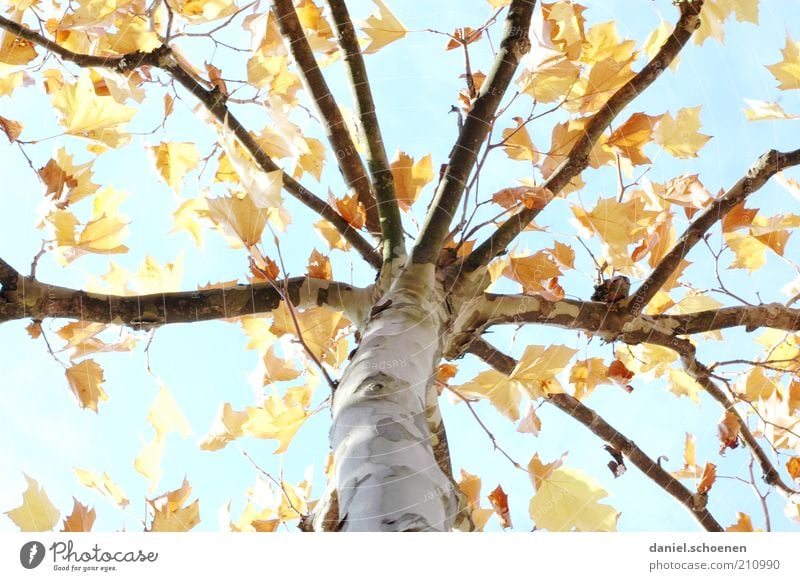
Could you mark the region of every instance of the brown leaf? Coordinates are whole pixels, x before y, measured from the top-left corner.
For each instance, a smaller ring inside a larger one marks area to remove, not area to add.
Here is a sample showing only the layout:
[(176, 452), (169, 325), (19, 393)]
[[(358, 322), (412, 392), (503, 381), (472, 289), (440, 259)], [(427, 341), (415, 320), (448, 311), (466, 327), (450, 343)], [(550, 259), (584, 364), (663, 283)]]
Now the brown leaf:
[(503, 490), (501, 485), (499, 485), (487, 496), (500, 520), (501, 525), (504, 529), (512, 527), (511, 519), (508, 504), (508, 496)]
[(90, 509), (73, 498), (74, 504), (73, 511), (69, 516), (65, 518), (63, 528), (61, 532), (90, 532), (96, 518), (96, 512), (94, 508)]
[(21, 133), (23, 129), (23, 125), (16, 121), (0, 116), (0, 128), (6, 135), (10, 143), (14, 143)]
[(707, 463), (705, 466), (697, 486), (697, 492), (701, 494), (705, 494), (711, 490), (716, 478), (716, 465), (712, 463)]
[(623, 362), (615, 359), (608, 367), (608, 378), (618, 385), (619, 385), (629, 393), (633, 392), (633, 387), (627, 382), (634, 377), (634, 373), (627, 368)]
[(739, 444), (738, 440), (740, 431), (740, 426), (737, 414), (731, 411), (726, 411), (718, 425), (718, 432), (721, 443), (720, 453), (722, 456), (727, 448), (736, 449)]
[(209, 63), (205, 63), (205, 67), (207, 72), (209, 76), (209, 80), (213, 86), (217, 88), (221, 94), (227, 97), (229, 94), (227, 87), (224, 80), (221, 76), (221, 70), (213, 65)]
[(800, 479), (800, 457), (791, 457), (786, 463), (786, 468), (792, 480)]
[(332, 269), (329, 257), (322, 254), (318, 250), (313, 249), (309, 258), (307, 270), (309, 277), (327, 280), (332, 280)]

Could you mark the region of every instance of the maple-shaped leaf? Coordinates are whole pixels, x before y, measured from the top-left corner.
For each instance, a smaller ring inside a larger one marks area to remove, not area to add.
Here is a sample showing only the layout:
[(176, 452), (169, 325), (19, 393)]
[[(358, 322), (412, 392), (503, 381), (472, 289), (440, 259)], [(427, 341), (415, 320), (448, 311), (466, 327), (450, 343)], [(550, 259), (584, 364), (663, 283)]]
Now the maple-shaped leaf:
[(795, 41), (787, 34), (785, 44), (782, 50), (783, 61), (767, 66), (767, 67), (779, 83), (778, 89), (785, 90), (800, 89), (800, 41)]
[(89, 73), (82, 73), (75, 84), (65, 84), (60, 89), (53, 92), (51, 96), (53, 106), (62, 114), (62, 122), (68, 134), (75, 135), (83, 135), (89, 132), (107, 129), (115, 129), (120, 124), (131, 120), (137, 110), (119, 103), (111, 96), (100, 96), (96, 93), (92, 82)]
[(551, 345), (547, 347), (533, 345), (529, 345), (521, 356), (517, 365), (510, 375), (510, 379), (518, 381), (523, 388), (527, 391), (532, 398), (537, 398), (550, 393), (558, 393), (563, 391), (556, 377), (572, 358), (577, 350), (561, 345)]
[(627, 158), (635, 165), (650, 164), (650, 159), (643, 153), (643, 147), (652, 140), (652, 135), (655, 127), (662, 117), (661, 115), (651, 116), (641, 112), (631, 114), (630, 118), (615, 130), (606, 140), (606, 145), (614, 149)]
[(249, 417), (247, 411), (234, 411), (230, 403), (224, 402), (220, 407), (209, 431), (199, 442), (199, 446), (202, 450), (213, 451), (219, 450), (223, 448), (230, 442), (243, 435), (243, 426)]
[(580, 56), (583, 45), (586, 39), (584, 30), (585, 20), (583, 13), (586, 7), (576, 3), (564, 1), (558, 1), (551, 4), (542, 3), (542, 13), (545, 20), (549, 25), (550, 39), (555, 46), (570, 60), (575, 60)]
[(70, 388), (79, 401), (82, 408), (88, 408), (97, 413), (99, 402), (107, 400), (108, 396), (102, 387), (104, 380), (104, 374), (101, 366), (91, 359), (86, 359), (77, 364), (73, 365), (66, 370), (66, 375)]
[(608, 372), (608, 368), (605, 364), (602, 358), (597, 357), (584, 360), (580, 360), (575, 363), (570, 370), (569, 381), (575, 388), (574, 397), (580, 400), (585, 398), (592, 393), (595, 388), (599, 385), (609, 383)]
[(227, 126), (227, 117), (226, 124), (221, 130), (221, 143), (231, 167), (255, 206), (259, 208), (278, 208), (282, 206), (281, 190), (283, 185), (282, 171), (278, 170), (267, 172), (263, 171), (251, 161), (240, 149), (234, 133)]
[(197, 247), (202, 248), (204, 241), (204, 234), (202, 225), (199, 219), (201, 215), (208, 214), (209, 210), (206, 198), (202, 196), (182, 201), (173, 214), (173, 225), (170, 234), (183, 231), (187, 231), (192, 237)]
[(517, 160), (529, 161), (535, 164), (539, 158), (539, 153), (534, 147), (529, 134), (525, 125), (525, 120), (520, 117), (513, 117), (517, 127), (504, 129), (502, 133), (503, 137), (503, 147), (506, 154), (509, 158)]
[(369, 36), (370, 41), (367, 47), (363, 51), (364, 54), (373, 54), (387, 45), (406, 36), (407, 30), (382, 0), (373, 0), (374, 4), (378, 7), (378, 12), (372, 15), (361, 25), (361, 29)]
[(685, 159), (698, 157), (698, 153), (711, 137), (698, 132), (701, 126), (700, 117), (700, 106), (680, 109), (674, 118), (669, 112), (663, 114), (660, 122), (653, 135), (655, 143), (659, 144), (666, 151), (676, 158)]
[(194, 143), (163, 142), (158, 145), (152, 147), (156, 166), (164, 180), (179, 194), (182, 182), (185, 175), (197, 167), (199, 156), (197, 149)]
[(575, 94), (572, 92), (581, 73), (580, 67), (574, 61), (564, 58), (551, 61), (533, 69), (525, 70), (516, 82), (520, 91), (533, 97), (537, 102), (546, 103), (555, 102)]
[(514, 421), (519, 420), (519, 406), (521, 399), (521, 391), (518, 383), (509, 380), (508, 376), (493, 369), (489, 369), (480, 373), (467, 383), (455, 387), (459, 393), (465, 396), (475, 396), (488, 398), (492, 405), (502, 414)]
[(787, 113), (778, 103), (745, 98), (744, 100), (749, 107), (743, 110), (748, 121), (753, 121), (775, 119), (800, 119), (800, 115)]
[(295, 367), (295, 359), (285, 359), (277, 355), (274, 344), (267, 349), (263, 357), (264, 369), (265, 367), (263, 381), (265, 385), (278, 381), (290, 381), (299, 377), (303, 373)]
[(164, 509), (155, 511), (151, 525), (147, 532), (187, 532), (200, 523), (199, 504), (199, 499), (197, 499), (186, 507), (180, 508), (174, 510)]
[(500, 484), (487, 496), (495, 512), (498, 516), (501, 525), (504, 529), (512, 527), (512, 523), (508, 503), (508, 497)]
[(509, 263), (502, 274), (510, 279), (520, 283), (525, 293), (544, 293), (546, 282), (563, 274), (559, 266), (549, 253), (545, 251), (540, 251), (530, 256), (511, 256)]
[(337, 358), (336, 343), (337, 334), (349, 324), (341, 312), (331, 310), (321, 307), (313, 307), (291, 313), (283, 301), (278, 308), (273, 311), (273, 324), (269, 330), (278, 337), (286, 334), (297, 337), (299, 331), (305, 345), (319, 360), (333, 365)]
[(800, 457), (795, 456), (788, 459), (786, 463), (786, 469), (788, 473), (792, 480), (796, 480), (800, 479)]
[(319, 182), (322, 176), (327, 150), (324, 144), (316, 138), (304, 136), (305, 143), (308, 149), (308, 151), (301, 154), (297, 162), (297, 166), (294, 176), (298, 180), (304, 172), (310, 174)]
[(745, 513), (741, 512), (737, 512), (737, 521), (736, 523), (725, 528), (725, 532), (756, 532), (753, 527), (751, 519), (749, 515)]
[(209, 218), (222, 229), (224, 233), (248, 247), (252, 247), (260, 241), (269, 216), (267, 210), (256, 207), (250, 195), (246, 194), (241, 197), (232, 197), (210, 198), (206, 200), (209, 210)]
[[(4, 30), (0, 42), (0, 62), (10, 65), (25, 65), (37, 57), (37, 53), (32, 42), (24, 39), (11, 32)], [(7, 18), (17, 24), (21, 24), (23, 15), (23, 9), (15, 9)]]
[(93, 489), (114, 502), (119, 508), (124, 508), (129, 504), (129, 500), (120, 486), (118, 485), (105, 473), (101, 476), (91, 471), (78, 468), (73, 468), (80, 483), (87, 488)]
[(669, 385), (669, 390), (678, 397), (687, 396), (695, 403), (700, 404), (699, 393), (703, 388), (697, 381), (681, 369), (670, 368), (668, 371), (669, 377), (668, 381)]
[(161, 42), (157, 33), (151, 29), (152, 24), (149, 17), (144, 14), (133, 14), (129, 13), (116, 20), (115, 24), (116, 28), (115, 32), (101, 36), (99, 46), (105, 53), (126, 55), (137, 52), (148, 53), (153, 51), (161, 46)]
[(511, 209), (515, 208), (521, 204), (530, 209), (543, 209), (553, 198), (553, 194), (547, 188), (525, 185), (520, 186), (510, 187), (499, 190), (492, 195), (492, 201), (497, 204), (507, 209)]
[(307, 271), (309, 277), (327, 280), (332, 280), (332, 270), (330, 258), (320, 253), (317, 249), (313, 249), (309, 257)]
[(36, 480), (24, 474), (27, 484), (27, 488), (23, 495), (22, 505), (4, 513), (17, 525), (22, 532), (37, 532), (54, 530), (60, 516), (59, 512), (49, 499), (46, 493)]
[(394, 180), (398, 203), (402, 210), (407, 211), (416, 200), (424, 187), (433, 180), (434, 175), (432, 167), (431, 154), (427, 155), (415, 162), (414, 158), (399, 150), (394, 160), (389, 164)]
[(596, 482), (581, 472), (569, 468), (559, 467), (540, 480), (536, 493), (529, 502), (529, 513), (538, 528), (546, 529), (553, 532), (572, 531), (587, 531), (600, 532), (616, 530), (616, 525), (619, 514), (613, 507), (598, 503), (602, 499), (608, 497), (608, 493)]
[(280, 454), (285, 452), (298, 429), (300, 428), (308, 417), (308, 413), (302, 405), (289, 405), (274, 392), (265, 398), (261, 406), (247, 408), (248, 419), (242, 427), (246, 434), (259, 438), (278, 440), (279, 445), (274, 454)]
[(72, 513), (64, 519), (63, 527), (60, 532), (68, 532), (72, 533), (79, 532), (90, 532), (96, 519), (96, 512), (94, 508), (90, 509), (73, 497), (74, 504)]
[(229, 16), (234, 13), (237, 9), (236, 3), (232, 0), (175, 0), (173, 9), (181, 15), (193, 22), (207, 22), (223, 18)]

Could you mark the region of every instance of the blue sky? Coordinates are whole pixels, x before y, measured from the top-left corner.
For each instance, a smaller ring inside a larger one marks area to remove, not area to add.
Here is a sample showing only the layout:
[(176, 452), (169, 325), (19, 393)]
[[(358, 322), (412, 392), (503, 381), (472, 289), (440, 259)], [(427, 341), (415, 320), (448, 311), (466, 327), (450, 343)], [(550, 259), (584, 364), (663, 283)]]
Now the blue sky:
[[(230, 401), (236, 410), (254, 402), (247, 378), (256, 366), (257, 354), (243, 349), (248, 340), (237, 323), (215, 322), (170, 326), (157, 330), (150, 351), (151, 376), (143, 352), (146, 335), (135, 352), (97, 356), (105, 370), (108, 399), (97, 414), (79, 409), (67, 387), (62, 367), (49, 356), (41, 339), (32, 341), (24, 330), (27, 320), (0, 325), (0, 394), (0, 510), (16, 507), (25, 486), (23, 472), (39, 481), (65, 517), (72, 508), (71, 496), (98, 509), (97, 530), (139, 529), (147, 483), (133, 468), (133, 459), (153, 434), (145, 418), (161, 382), (167, 386), (192, 425), (194, 436), (169, 435), (158, 493), (178, 487), (186, 474), (201, 505), (201, 530), (218, 530), (217, 512), (230, 498), (235, 519), (257, 474), (234, 444), (214, 454), (198, 450), (197, 442), (208, 429), (221, 401)], [(703, 47), (688, 46), (676, 73), (668, 71), (619, 118), (639, 110), (654, 114), (702, 104), (702, 132), (714, 136), (696, 161), (677, 161), (653, 148), (650, 178), (659, 182), (682, 173), (697, 173), (712, 193), (732, 185), (761, 153), (772, 147), (786, 150), (798, 147), (796, 121), (747, 123), (742, 112), (744, 98), (779, 101), (787, 111), (800, 114), (798, 92), (779, 93), (766, 65), (779, 61), (786, 33), (800, 39), (800, 22), (785, 19), (795, 2), (784, 0), (761, 4), (761, 28), (727, 21), (724, 47), (710, 39)], [(450, 31), (457, 26), (477, 26), (491, 13), (485, 1), (421, 3), (397, 0), (389, 4), (411, 33), (366, 61), (390, 156), (398, 147), (417, 158), (432, 152), (434, 169), (445, 162), (456, 134), (456, 119), (447, 113), (461, 87), (462, 58), (458, 51), (443, 52), (444, 38), (424, 29)], [(228, 249), (218, 233), (207, 231), (206, 246), (198, 251), (185, 233), (169, 235), (176, 197), (166, 185), (159, 182), (142, 144), (158, 144), (162, 135), (135, 138), (132, 146), (103, 155), (93, 181), (130, 192), (122, 210), (131, 220), (130, 254), (110, 258), (133, 269), (149, 254), (163, 263), (184, 256), (184, 288), (246, 276), (247, 260), (243, 252)], [(606, 501), (621, 511), (620, 530), (696, 530), (696, 523), (680, 506), (633, 468), (616, 481), (605, 466), (609, 459), (599, 439), (552, 407), (539, 408), (544, 430), (538, 438), (519, 433), (485, 401), (475, 407), (505, 449), (524, 465), (536, 451), (545, 460), (553, 460), (569, 449), (568, 465), (592, 475), (612, 496)], [(633, 395), (615, 387), (602, 387), (586, 402), (653, 456), (667, 455), (670, 469), (680, 468), (685, 431), (698, 436), (698, 462), (714, 461), (720, 474), (740, 474), (749, 457), (741, 448), (719, 458), (716, 424), (721, 412), (708, 397), (698, 405), (670, 394), (662, 381), (636, 381)], [(455, 465), (484, 478), (484, 496), (499, 483), (508, 491), (516, 530), (531, 529), (526, 507), (533, 491), (526, 474), (512, 469), (461, 405), (442, 402)], [(6, 188), (0, 222), (0, 256), (25, 272), (40, 246), (43, 232), (33, 229), (42, 188), (16, 148), (0, 142), (0, 170), (12, 187)], [(327, 418), (324, 412), (306, 422), (284, 457), (273, 456), (274, 441), (242, 440), (239, 444), (266, 470), (296, 484), (313, 463), (318, 495), (327, 447)], [(552, 245), (553, 237), (576, 247), (579, 269), (562, 280), (568, 296), (588, 298), (592, 287), (592, 263), (576, 242), (569, 220), (571, 199), (554, 202), (537, 222), (551, 232), (527, 234), (517, 243), (534, 250)], [(615, 19), (620, 34), (640, 41), (663, 19), (674, 21), (676, 11), (668, 0), (645, 2), (618, 1), (590, 2), (585, 15), (590, 24)], [(24, 140), (58, 134), (47, 97), (35, 86), (0, 100), (0, 115), (25, 122)], [(491, 340), (518, 356), (527, 344), (561, 343), (610, 360), (613, 349), (563, 331), (537, 327), (515, 334), (499, 330)], [(709, 507), (724, 525), (734, 523), (736, 510), (750, 513), (756, 526), (764, 526), (757, 500), (741, 482), (722, 478), (715, 484)], [(725, 279), (751, 299), (782, 300), (778, 289), (792, 278), (792, 270), (774, 257), (754, 278), (738, 270)], [(311, 248), (327, 249), (321, 237), (308, 235), (310, 213), (299, 210), (282, 246), (292, 275), (303, 274)], [(108, 256), (85, 256), (65, 270), (43, 257), (37, 273), (42, 281), (76, 287), (107, 270)], [(107, 473), (127, 491), (132, 505), (124, 512), (78, 484), (72, 466)], [(167, 125), (170, 140), (209, 143), (214, 136), (190, 110), (195, 104), (188, 96)], [(497, 150), (482, 178), (484, 197), (526, 175), (526, 165), (511, 163)], [(752, 197), (749, 207), (761, 207), (766, 215), (784, 211), (800, 212), (798, 202), (773, 181)], [(597, 197), (616, 193), (616, 171), (606, 169), (584, 174), (587, 185), (579, 199), (590, 209)], [(367, 285), (373, 277), (358, 260), (333, 252), (335, 278)], [(727, 356), (733, 345), (753, 354), (752, 336), (730, 331), (723, 342), (702, 347), (701, 355), (708, 360)], [(685, 277), (698, 287), (711, 286), (708, 253), (696, 248)], [(43, 165), (61, 143), (77, 153), (84, 145), (75, 140), (56, 138), (27, 149), (37, 168)], [(161, 108), (160, 97), (146, 100), (131, 128), (145, 133), (155, 125), (152, 115)], [(338, 64), (324, 71), (340, 102), (349, 103), (349, 93)], [(337, 170), (328, 163), (322, 184), (308, 183), (314, 192), (343, 191)], [(775, 529), (798, 530), (782, 514), (782, 502), (773, 494), (770, 498)], [(530, 129), (534, 143), (548, 143), (553, 120), (545, 118)], [(227, 76), (243, 75), (243, 56), (231, 54), (220, 61)], [(487, 70), (490, 54), (482, 42), (472, 50), (473, 68)], [(364, 18), (374, 9), (370, 1), (353, 2), (351, 13)], [(197, 196), (197, 174), (187, 177), (183, 198)], [(480, 367), (464, 359), (458, 379), (470, 378)], [(51, 340), (64, 320), (44, 323)], [(17, 530), (10, 520), (0, 515), (0, 530)], [(787, 256), (798, 256), (798, 240), (790, 239)], [(422, 212), (432, 192), (429, 186), (416, 208)], [(242, 119), (252, 119), (252, 108), (242, 108)], [(496, 44), (502, 30), (499, 25), (491, 33)], [(319, 136), (319, 130), (308, 124), (307, 132)], [(512, 126), (509, 113), (500, 127)]]

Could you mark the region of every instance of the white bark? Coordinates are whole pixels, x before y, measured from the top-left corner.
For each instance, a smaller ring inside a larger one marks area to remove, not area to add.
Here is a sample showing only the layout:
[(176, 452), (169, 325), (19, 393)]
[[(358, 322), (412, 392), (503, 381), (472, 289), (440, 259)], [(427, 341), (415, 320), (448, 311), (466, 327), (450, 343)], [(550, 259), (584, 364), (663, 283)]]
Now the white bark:
[(377, 304), (363, 330), (361, 344), (344, 374), (335, 394), (332, 410), (331, 444), (334, 451), (334, 474), (331, 485), (337, 492), (338, 515), (328, 515), (328, 519), (339, 519), (335, 529), (345, 531), (445, 531), (451, 529), (458, 510), (456, 493), (448, 477), (437, 465), (431, 446), (431, 435), (426, 414), (427, 396), (442, 351), (444, 331), (449, 315), (442, 294), (436, 291), (433, 265), (410, 265)]

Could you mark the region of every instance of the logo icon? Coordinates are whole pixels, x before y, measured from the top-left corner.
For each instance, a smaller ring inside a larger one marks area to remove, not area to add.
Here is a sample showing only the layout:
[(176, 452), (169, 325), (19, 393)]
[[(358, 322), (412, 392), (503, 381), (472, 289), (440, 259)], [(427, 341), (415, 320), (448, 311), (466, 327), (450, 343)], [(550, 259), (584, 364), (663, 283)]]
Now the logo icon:
[(35, 541), (31, 541), (24, 544), (20, 550), (20, 562), (23, 567), (27, 569), (33, 569), (39, 566), (44, 559), (46, 551), (44, 546), (41, 542)]

